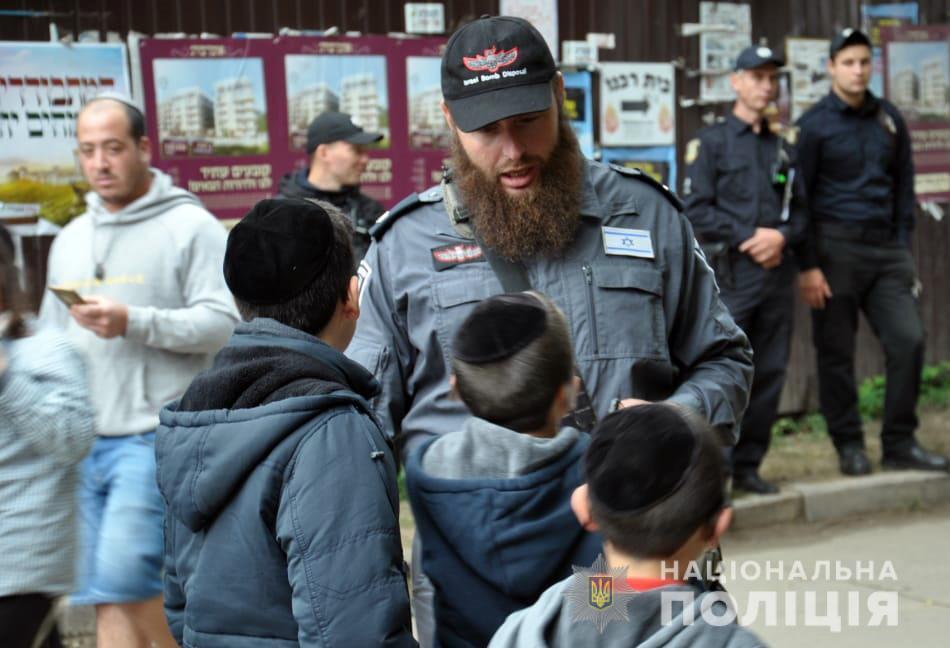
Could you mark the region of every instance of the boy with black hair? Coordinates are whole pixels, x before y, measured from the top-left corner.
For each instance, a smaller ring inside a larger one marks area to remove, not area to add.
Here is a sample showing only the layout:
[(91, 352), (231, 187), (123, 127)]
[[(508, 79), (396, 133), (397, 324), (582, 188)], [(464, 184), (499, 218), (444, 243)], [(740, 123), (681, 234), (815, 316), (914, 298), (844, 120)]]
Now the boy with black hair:
[(329, 204), (300, 200), (266, 200), (257, 204), (229, 234), (223, 272), (244, 321), (207, 371), (199, 374), (181, 399), (163, 409), (156, 447), (159, 485), (165, 502), (165, 611), (175, 639), (184, 645), (221, 646), (414, 645), (398, 523), (398, 498), (394, 454), (366, 403), (379, 389), (370, 373), (341, 354), (352, 337), (359, 314), (357, 278), (352, 275), (353, 256), (346, 219)]
[[(607, 417), (596, 427), (584, 460), (587, 483), (575, 490), (571, 503), (579, 521), (588, 529), (602, 532), (608, 576), (613, 572), (613, 605), (626, 605), (628, 620), (609, 621), (602, 628), (578, 618), (572, 605), (587, 606), (591, 587), (582, 571), (548, 589), (532, 607), (511, 615), (490, 642), (492, 647), (525, 646), (622, 646), (719, 647), (738, 648), (764, 645), (755, 635), (733, 623), (715, 626), (706, 622), (702, 609), (712, 606), (712, 615), (719, 620), (725, 616), (724, 602), (704, 600), (712, 594), (686, 578), (701, 572), (698, 561), (707, 549), (715, 547), (732, 520), (732, 510), (724, 496), (725, 487), (720, 446), (708, 424), (675, 405), (660, 402), (624, 409)], [(678, 615), (663, 623), (663, 607)], [(694, 595), (683, 605), (683, 592)]]
[(558, 428), (561, 418), (572, 409), (575, 390), (571, 341), (564, 315), (549, 299), (535, 292), (499, 295), (479, 303), (459, 327), (452, 344), (453, 388), (472, 413), (462, 429), (435, 438), (411, 454), (406, 465), (407, 485), (422, 547), (421, 569), (434, 584), (435, 646), (484, 646), (509, 613), (531, 604), (548, 586), (570, 574), (572, 565), (590, 563), (599, 551), (600, 539), (581, 528), (570, 509), (570, 494), (582, 483), (581, 460), (589, 438), (573, 428)]

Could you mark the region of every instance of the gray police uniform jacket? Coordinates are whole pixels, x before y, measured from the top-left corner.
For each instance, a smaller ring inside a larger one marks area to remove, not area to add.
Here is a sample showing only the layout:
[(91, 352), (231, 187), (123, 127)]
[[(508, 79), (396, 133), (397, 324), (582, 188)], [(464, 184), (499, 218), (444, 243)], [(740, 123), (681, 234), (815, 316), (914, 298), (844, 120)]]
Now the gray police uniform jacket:
[[(580, 226), (575, 239), (562, 256), (531, 260), (524, 265), (533, 288), (548, 295), (564, 312), (571, 327), (577, 365), (599, 419), (607, 414), (612, 399), (629, 397), (676, 402), (696, 410), (718, 429), (725, 443), (734, 444), (752, 381), (752, 363), (749, 343), (720, 300), (713, 274), (700, 252), (677, 198), (645, 175), (585, 160)], [(360, 268), (360, 319), (347, 355), (372, 371), (383, 389), (372, 404), (386, 431), (398, 440), (404, 453), (429, 436), (460, 429), (468, 413), (462, 402), (451, 397), (448, 380), (453, 333), (477, 302), (505, 291), (475, 241), (458, 234), (446, 212), (440, 187), (406, 200), (381, 218), (374, 231), (374, 240)], [(606, 253), (603, 226), (648, 232), (654, 253), (651, 258)]]

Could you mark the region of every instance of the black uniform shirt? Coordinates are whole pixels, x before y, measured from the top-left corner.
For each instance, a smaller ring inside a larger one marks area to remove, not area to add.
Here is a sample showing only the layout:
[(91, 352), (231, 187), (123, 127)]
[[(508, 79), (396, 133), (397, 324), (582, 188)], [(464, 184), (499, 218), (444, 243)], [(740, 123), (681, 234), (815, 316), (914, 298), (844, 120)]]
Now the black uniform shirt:
[[(797, 163), (805, 188), (811, 225), (823, 223), (846, 224), (891, 231), (896, 238), (908, 243), (914, 224), (914, 174), (909, 134), (899, 111), (890, 103), (868, 92), (864, 103), (857, 109), (852, 108), (831, 91), (799, 119)], [(815, 227), (810, 227), (807, 243), (797, 250), (802, 270), (817, 266), (815, 247)]]
[(686, 147), (687, 179), (684, 188), (686, 213), (700, 239), (710, 242), (727, 242), (733, 249), (754, 235), (756, 227), (775, 228), (782, 232), (789, 243), (797, 243), (802, 233), (802, 218), (795, 200), (786, 221), (782, 221), (784, 186), (773, 184), (773, 179), (780, 166), (777, 162), (782, 151), (789, 156), (784, 140), (770, 131), (764, 121), (758, 134), (750, 125), (730, 113), (725, 120), (702, 130)]

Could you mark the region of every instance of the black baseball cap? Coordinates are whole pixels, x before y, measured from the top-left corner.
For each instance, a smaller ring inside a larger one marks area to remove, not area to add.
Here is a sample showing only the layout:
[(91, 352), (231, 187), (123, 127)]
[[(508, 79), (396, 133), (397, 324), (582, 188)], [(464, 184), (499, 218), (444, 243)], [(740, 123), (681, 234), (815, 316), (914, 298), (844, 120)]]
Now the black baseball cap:
[(307, 153), (312, 154), (320, 144), (327, 144), (338, 141), (344, 141), (354, 144), (363, 145), (378, 142), (383, 138), (383, 134), (366, 132), (360, 127), (353, 123), (349, 115), (341, 112), (327, 111), (322, 113), (311, 122), (307, 131)]
[(744, 70), (753, 69), (768, 64), (772, 64), (778, 67), (782, 67), (785, 62), (781, 55), (775, 52), (771, 48), (764, 46), (750, 46), (741, 51), (735, 62), (735, 70)]
[(455, 122), (462, 131), (471, 132), (492, 123), (515, 115), (546, 110), (552, 105), (550, 82), (557, 70), (553, 57), (543, 36), (527, 20), (509, 16), (483, 16), (458, 29), (449, 39), (441, 64), (441, 82), (443, 97)]
[(851, 45), (864, 45), (870, 48), (872, 47), (871, 41), (867, 35), (861, 31), (850, 27), (841, 30), (835, 34), (831, 40), (829, 50), (829, 54), (832, 59), (841, 49)]

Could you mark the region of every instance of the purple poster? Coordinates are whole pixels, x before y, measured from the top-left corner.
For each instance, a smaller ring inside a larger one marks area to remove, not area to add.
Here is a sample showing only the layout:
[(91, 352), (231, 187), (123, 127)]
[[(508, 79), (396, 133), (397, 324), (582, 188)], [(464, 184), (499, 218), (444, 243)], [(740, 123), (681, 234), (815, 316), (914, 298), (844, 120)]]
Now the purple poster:
[(308, 165), (305, 147), (307, 125), (321, 112), (332, 109), (348, 113), (366, 131), (382, 133), (384, 137), (369, 153), (371, 159), (361, 179), (362, 191), (388, 206), (437, 182), (450, 136), (441, 117), (439, 63), (444, 38), (397, 39), (380, 36), (349, 37), (284, 37), (272, 39), (145, 39), (140, 46), (149, 138), (153, 143), (153, 164), (171, 174), (177, 184), (197, 194), (218, 218), (240, 218), (253, 203), (276, 193), (280, 176)]

